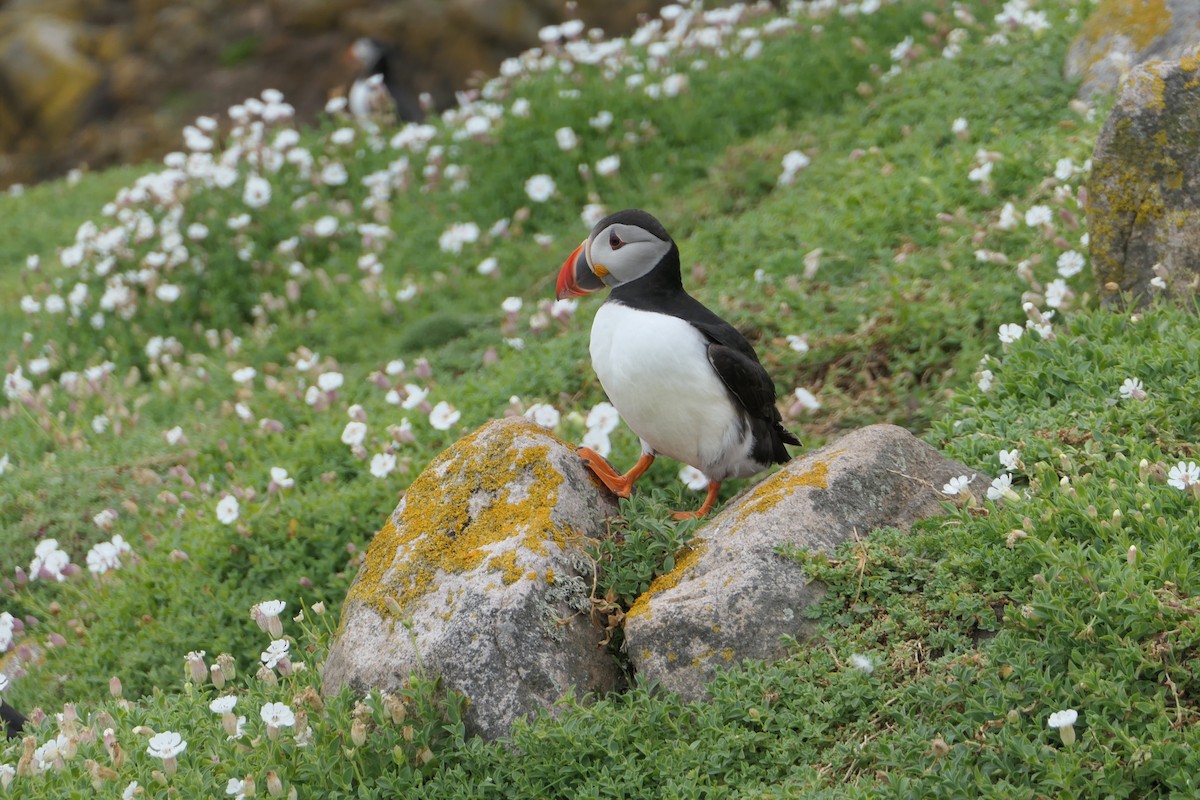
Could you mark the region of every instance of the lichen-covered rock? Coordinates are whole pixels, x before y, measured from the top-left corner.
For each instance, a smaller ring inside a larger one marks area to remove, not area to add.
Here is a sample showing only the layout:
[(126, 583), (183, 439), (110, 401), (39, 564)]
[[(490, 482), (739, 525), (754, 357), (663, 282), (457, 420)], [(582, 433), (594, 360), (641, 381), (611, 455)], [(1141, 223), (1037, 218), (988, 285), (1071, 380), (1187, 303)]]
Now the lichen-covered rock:
[[(900, 427), (876, 425), (859, 430), (822, 449), (791, 462), (787, 467), (733, 499), (713, 521), (699, 530), (689, 548), (677, 556), (675, 570), (656, 579), (628, 612), (624, 629), (629, 654), (641, 681), (653, 682), (688, 699), (700, 698), (717, 669), (745, 659), (776, 659), (784, 654), (783, 636), (806, 638), (812, 624), (805, 618), (804, 609), (824, 597), (825, 587), (808, 579), (798, 561), (780, 554), (781, 547), (832, 552), (839, 544), (882, 527), (907, 528), (917, 520), (940, 513), (947, 499), (941, 489), (952, 477), (972, 473)], [(979, 492), (990, 480), (978, 474), (969, 486)]]
[(1123, 74), (1134, 67), (1151, 60), (1174, 60), (1189, 54), (1200, 42), (1200, 3), (1195, 0), (1102, 0), (1083, 26), (1068, 52), (1064, 72), (1069, 80), (1082, 80), (1079, 96), (1086, 97), (1101, 93), (1107, 94), (1115, 91)]
[(411, 485), (402, 501), (374, 538), (344, 605), (341, 625), (324, 669), (324, 687), (330, 694), (346, 683), (358, 691), (399, 689), (418, 670), (441, 677), (445, 686), (470, 698), (465, 720), (470, 731), (491, 738), (505, 734), (515, 719), (552, 706), (571, 690), (603, 693), (619, 687), (621, 671), (600, 644), (604, 633), (591, 621), (589, 563), (579, 548), (583, 537), (599, 535), (616, 505), (591, 477), (571, 447), (526, 420), (493, 420), (437, 457)]
[(1131, 72), (1096, 142), (1089, 188), (1088, 224), (1092, 263), (1104, 302), (1111, 306), (1130, 298), (1135, 304), (1145, 303), (1156, 291), (1151, 282), (1157, 275), (1166, 286), (1158, 290), (1179, 296), (1195, 295), (1200, 284), (1200, 141), (1195, 134), (1200, 128), (1200, 56), (1195, 55), (1177, 62), (1151, 62)]

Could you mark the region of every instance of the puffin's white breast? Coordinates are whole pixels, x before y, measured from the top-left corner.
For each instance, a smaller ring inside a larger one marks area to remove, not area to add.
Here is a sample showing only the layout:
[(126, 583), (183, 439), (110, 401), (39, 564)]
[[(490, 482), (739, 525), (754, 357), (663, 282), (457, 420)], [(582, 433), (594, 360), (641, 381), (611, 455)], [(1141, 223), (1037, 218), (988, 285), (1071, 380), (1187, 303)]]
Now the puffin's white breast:
[(763, 468), (749, 458), (751, 443), (749, 428), (707, 358), (707, 342), (703, 335), (686, 321), (670, 315), (635, 309), (611, 301), (600, 306), (593, 323), (590, 348), (594, 369), (608, 397), (631, 429), (656, 452), (698, 468), (714, 481), (753, 474)]

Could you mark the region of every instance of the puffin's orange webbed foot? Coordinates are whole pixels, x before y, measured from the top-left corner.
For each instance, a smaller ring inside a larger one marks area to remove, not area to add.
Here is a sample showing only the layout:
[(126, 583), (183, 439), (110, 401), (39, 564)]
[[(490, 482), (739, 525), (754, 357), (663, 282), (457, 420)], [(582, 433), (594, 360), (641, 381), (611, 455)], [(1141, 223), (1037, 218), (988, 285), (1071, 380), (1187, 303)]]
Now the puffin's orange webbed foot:
[(586, 447), (579, 447), (576, 452), (587, 466), (606, 487), (619, 497), (628, 498), (631, 494), (633, 483), (647, 470), (654, 460), (654, 456), (649, 454), (643, 454), (631, 470), (623, 475), (619, 474), (605, 458), (593, 449)]
[(710, 481), (708, 487), (706, 496), (700, 508), (695, 511), (675, 511), (671, 514), (675, 520), (681, 521), (701, 518), (705, 516), (711, 511), (715, 504), (717, 495), (720, 487), (720, 482), (714, 481)]

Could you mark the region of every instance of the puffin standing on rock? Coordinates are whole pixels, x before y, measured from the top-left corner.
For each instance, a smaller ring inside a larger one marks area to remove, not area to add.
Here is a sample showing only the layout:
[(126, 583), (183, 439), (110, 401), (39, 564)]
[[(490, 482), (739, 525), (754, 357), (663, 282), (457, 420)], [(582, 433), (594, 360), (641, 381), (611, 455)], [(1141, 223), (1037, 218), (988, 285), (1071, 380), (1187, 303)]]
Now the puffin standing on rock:
[(641, 440), (643, 453), (633, 468), (622, 476), (596, 451), (582, 446), (577, 452), (599, 479), (619, 497), (629, 497), (633, 485), (659, 454), (700, 469), (709, 480), (706, 497), (698, 511), (673, 513), (676, 520), (702, 517), (712, 509), (722, 480), (747, 477), (791, 458), (784, 444), (800, 445), (799, 440), (782, 426), (773, 383), (747, 340), (737, 330), (689, 295), (682, 286), (679, 248), (656, 218), (644, 211), (630, 208), (605, 217), (565, 261), (557, 280), (557, 299), (581, 296), (610, 286), (611, 292), (597, 312), (592, 326), (590, 348), (593, 367), (610, 401)]

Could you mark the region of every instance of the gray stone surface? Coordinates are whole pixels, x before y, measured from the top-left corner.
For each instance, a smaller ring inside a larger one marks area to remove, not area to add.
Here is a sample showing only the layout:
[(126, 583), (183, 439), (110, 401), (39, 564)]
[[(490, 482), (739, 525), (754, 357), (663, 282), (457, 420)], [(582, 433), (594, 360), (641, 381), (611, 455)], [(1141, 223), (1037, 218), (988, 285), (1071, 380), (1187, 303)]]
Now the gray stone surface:
[[(1101, 297), (1108, 306), (1121, 306), (1128, 300), (1142, 305), (1158, 292), (1181, 297), (1195, 296), (1200, 285), (1200, 137), (1200, 56), (1177, 61), (1148, 63), (1131, 72), (1096, 143), (1089, 187), (1088, 227), (1093, 268), (1101, 288)], [(1156, 289), (1150, 282), (1159, 276), (1166, 287)]]
[(514, 719), (551, 707), (569, 691), (604, 693), (621, 687), (621, 671), (600, 643), (605, 633), (591, 620), (589, 561), (580, 554), (582, 537), (604, 533), (604, 517), (616, 511), (615, 503), (585, 469), (572, 447), (524, 419), (493, 420), (443, 453), (413, 482), (399, 506), (373, 540), (344, 606), (342, 623), (324, 668), (324, 688), (330, 694), (346, 683), (358, 691), (399, 689), (419, 668), (470, 699), (466, 720), (469, 731), (492, 739), (507, 733)]
[[(787, 635), (802, 639), (811, 631), (803, 610), (824, 596), (824, 587), (808, 580), (798, 562), (778, 554), (781, 546), (832, 552), (839, 544), (886, 526), (906, 528), (917, 520), (941, 513), (948, 498), (941, 490), (951, 477), (973, 472), (946, 458), (904, 429), (889, 425), (874, 425), (855, 432), (822, 449), (795, 460), (784, 469), (730, 501), (726, 508), (698, 533), (689, 550), (677, 556), (675, 571), (659, 577), (629, 611), (625, 627), (627, 648), (641, 681), (652, 682), (692, 700), (701, 697), (717, 669), (745, 659), (775, 659), (785, 654), (780, 637)], [(969, 487), (981, 495), (991, 479), (979, 473)]]
[(1064, 69), (1065, 74), (1069, 80), (1082, 79), (1079, 95), (1085, 98), (1098, 94), (1111, 94), (1117, 90), (1121, 76), (1140, 64), (1156, 60), (1175, 60), (1189, 55), (1200, 43), (1200, 0), (1102, 0), (1085, 23), (1069, 50)]

